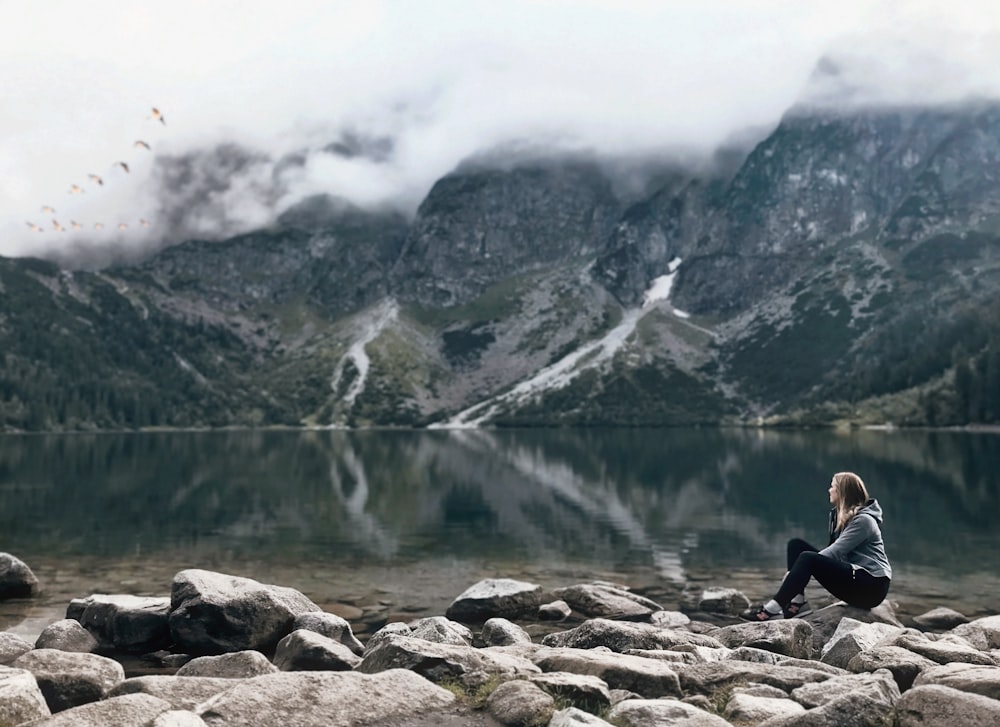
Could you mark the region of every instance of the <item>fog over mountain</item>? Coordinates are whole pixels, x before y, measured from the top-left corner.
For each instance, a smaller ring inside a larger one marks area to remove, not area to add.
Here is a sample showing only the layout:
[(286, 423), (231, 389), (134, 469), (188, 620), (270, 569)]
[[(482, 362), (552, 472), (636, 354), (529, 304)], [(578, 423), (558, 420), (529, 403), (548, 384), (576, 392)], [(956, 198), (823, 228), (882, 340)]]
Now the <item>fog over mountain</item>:
[(196, 3), (186, 0), (160, 6), (99, 0), (86, 6), (59, 1), (23, 6), (0, 1), (5, 35), (0, 54), (0, 255), (69, 254), (82, 259), (110, 245), (132, 255), (194, 237), (213, 239), (267, 226), (293, 204), (321, 191), (370, 207), (391, 207), (411, 214), (437, 179), (474, 154), (502, 160), (506, 152), (575, 152), (615, 160), (622, 184), (640, 185), (651, 161), (702, 162), (736, 134), (745, 142), (763, 137), (789, 108), (802, 104), (840, 109), (883, 104), (929, 104), (1000, 95), (1000, 11), (993, 4), (878, 1), (659, 2), (586, 0), (406, 3), (399, 0), (376, 2)]

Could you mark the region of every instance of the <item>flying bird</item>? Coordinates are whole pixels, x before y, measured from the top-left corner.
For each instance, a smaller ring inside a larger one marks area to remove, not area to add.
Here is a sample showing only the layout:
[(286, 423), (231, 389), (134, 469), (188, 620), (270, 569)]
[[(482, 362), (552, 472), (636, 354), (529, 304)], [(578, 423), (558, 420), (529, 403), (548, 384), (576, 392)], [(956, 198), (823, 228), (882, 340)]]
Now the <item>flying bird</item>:
[(139, 224), (144, 227), (149, 227), (150, 225), (149, 221), (143, 218), (139, 218)]
[(78, 230), (82, 229), (82, 224), (79, 223), (71, 220), (71, 226), (74, 230)]
[(43, 228), (36, 224), (32, 222), (28, 222), (26, 223), (32, 231), (39, 232), (43, 232)]
[(70, 190), (70, 194), (81, 194), (85, 192), (78, 184), (72, 184)]
[(157, 120), (161, 122), (161, 124), (165, 125), (165, 119), (162, 113), (158, 108), (154, 107), (152, 109), (152, 119)]
[(139, 148), (143, 148), (147, 150), (151, 149), (150, 145), (146, 142), (141, 140), (134, 141), (134, 147)]
[(129, 173), (129, 167), (125, 162), (121, 161), (117, 162), (116, 162), (115, 166), (119, 166), (127, 173)]
[(41, 207), (41, 211), (42, 213), (51, 214), (55, 214), (56, 210), (52, 207), (47, 205), (45, 205)]
[(120, 230), (124, 230), (128, 227), (127, 223), (119, 223), (118, 225), (118, 229)]
[(54, 219), (52, 220), (53, 226), (56, 231), (63, 232), (65, 231), (65, 228), (56, 220)]
[(104, 184), (103, 180), (99, 175), (95, 174), (89, 174), (88, 177), (99, 185), (103, 185)]
[(94, 224), (94, 228), (97, 230), (102, 230), (104, 226), (103, 223), (98, 222)]

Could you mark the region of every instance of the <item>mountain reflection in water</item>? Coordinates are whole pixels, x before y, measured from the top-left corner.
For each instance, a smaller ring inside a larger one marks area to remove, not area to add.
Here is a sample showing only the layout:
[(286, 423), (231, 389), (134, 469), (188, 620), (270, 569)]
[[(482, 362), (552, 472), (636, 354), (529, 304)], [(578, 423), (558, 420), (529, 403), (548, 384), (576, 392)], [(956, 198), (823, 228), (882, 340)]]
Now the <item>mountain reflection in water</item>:
[[(908, 573), (945, 592), (956, 577), (998, 577), (998, 434), (961, 432), (717, 430), (713, 429), (559, 430), (315, 431), (244, 431), (0, 437), (0, 549), (59, 573), (64, 589), (80, 597), (96, 590), (169, 592), (169, 573), (191, 566), (247, 575), (335, 598), (330, 573), (397, 570), (426, 574), (436, 599), (448, 602), (478, 577), (527, 575), (567, 586), (566, 578), (613, 577), (631, 584), (658, 579), (678, 587), (696, 580), (725, 586), (730, 574), (752, 572), (774, 579), (783, 571), (784, 541), (796, 535), (824, 545), (828, 486), (832, 473), (848, 469), (860, 473), (886, 511), (885, 538), (902, 593)], [(126, 568), (130, 578), (100, 580), (103, 562)]]

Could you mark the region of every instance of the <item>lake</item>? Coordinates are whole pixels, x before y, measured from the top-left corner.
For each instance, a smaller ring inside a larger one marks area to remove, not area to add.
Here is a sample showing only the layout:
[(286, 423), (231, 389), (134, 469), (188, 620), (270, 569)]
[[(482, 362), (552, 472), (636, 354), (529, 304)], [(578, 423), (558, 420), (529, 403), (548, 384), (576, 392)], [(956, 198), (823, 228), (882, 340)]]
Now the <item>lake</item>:
[[(361, 634), (390, 618), (442, 614), (454, 597), (483, 577), (512, 577), (554, 588), (595, 579), (621, 582), (675, 610), (685, 589), (733, 585), (755, 600), (771, 595), (784, 569), (784, 543), (794, 535), (825, 546), (828, 480), (838, 470), (859, 472), (886, 512), (884, 535), (895, 572), (890, 598), (904, 616), (947, 604), (971, 616), (993, 613), (1000, 584), (1000, 478), (1000, 434), (930, 431), (782, 431), (747, 429), (332, 431), (246, 431), (0, 436), (0, 547), (30, 564), (44, 589), (37, 600), (0, 602), (0, 628), (31, 637), (64, 613), (69, 599), (96, 593), (169, 594), (172, 575), (183, 568), (205, 568), (298, 588), (326, 609), (346, 616)], [(811, 586), (810, 599), (822, 606), (825, 592)]]

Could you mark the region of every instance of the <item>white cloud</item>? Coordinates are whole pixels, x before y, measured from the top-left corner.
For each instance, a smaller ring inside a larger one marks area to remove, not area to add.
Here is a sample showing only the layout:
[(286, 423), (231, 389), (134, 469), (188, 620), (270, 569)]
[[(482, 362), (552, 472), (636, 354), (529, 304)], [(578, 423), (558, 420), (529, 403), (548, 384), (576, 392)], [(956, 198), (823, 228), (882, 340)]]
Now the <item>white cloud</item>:
[[(707, 149), (742, 127), (774, 123), (799, 97), (819, 57), (830, 54), (847, 76), (823, 87), (839, 101), (846, 86), (858, 101), (952, 100), (970, 93), (997, 94), (1000, 59), (1000, 9), (986, 3), (952, 2), (945, 8), (925, 0), (676, 0), (665, 2), (634, 0), (443, 0), (239, 1), (136, 3), (123, 0), (0, 2), (0, 222), (0, 255), (23, 254), (84, 236), (54, 232), (39, 207), (49, 203), (83, 222), (154, 220), (148, 231), (131, 226), (123, 241), (190, 230), (210, 234), (221, 219), (226, 233), (261, 225), (303, 195), (326, 190), (368, 204), (395, 202), (412, 208), (435, 179), (478, 150), (514, 139), (633, 155), (666, 149)], [(183, 227), (155, 218), (171, 198), (152, 182), (153, 157), (175, 156), (231, 142), (267, 156), (211, 199), (223, 208), (213, 215), (201, 205)], [(391, 155), (380, 160), (315, 153), (346, 133), (392, 141)], [(103, 174), (109, 184), (71, 198), (70, 184), (86, 185), (89, 172)], [(300, 166), (275, 166), (287, 153), (308, 152)], [(130, 176), (113, 176), (119, 158), (134, 166)], [(154, 104), (165, 112), (166, 126), (147, 118)], [(131, 147), (135, 138), (149, 139), (152, 154)], [(50, 226), (40, 235), (27, 229), (27, 220)], [(260, 194), (275, 179), (283, 184)]]

